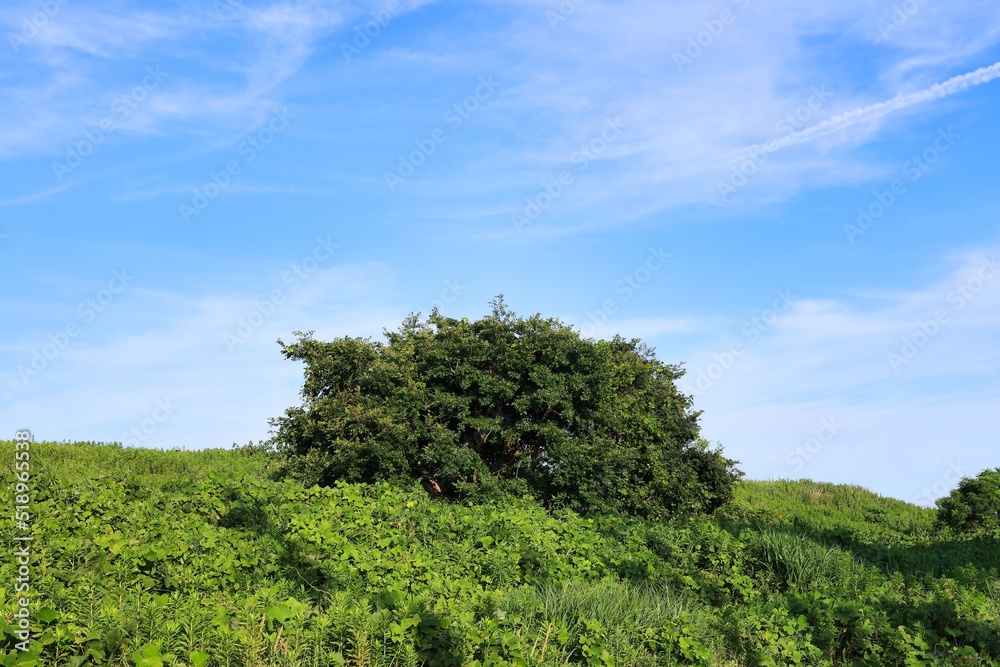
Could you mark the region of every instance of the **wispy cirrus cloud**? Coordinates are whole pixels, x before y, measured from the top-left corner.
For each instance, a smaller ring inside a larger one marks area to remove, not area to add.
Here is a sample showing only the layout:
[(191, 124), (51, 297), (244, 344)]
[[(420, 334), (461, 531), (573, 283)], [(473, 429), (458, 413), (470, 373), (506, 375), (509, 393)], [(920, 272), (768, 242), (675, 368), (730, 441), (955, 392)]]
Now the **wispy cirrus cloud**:
[[(782, 201), (809, 189), (862, 183), (885, 174), (889, 167), (876, 156), (858, 151), (936, 116), (942, 110), (934, 103), (992, 79), (996, 52), (1000, 8), (980, 2), (919, 15), (885, 37), (878, 25), (892, 7), (859, 2), (823, 2), (778, 8), (754, 2), (682, 3), (660, 4), (636, 1), (623, 4), (581, 3), (552, 25), (545, 12), (560, 12), (556, 4), (543, 2), (516, 3), (508, 19), (513, 30), (501, 32), (486, 52), (460, 39), (448, 43), (485, 67), (503, 53), (505, 85), (494, 106), (478, 120), (499, 136), (532, 137), (531, 141), (514, 142), (450, 169), (428, 170), (412, 188), (424, 201), (446, 186), (470, 196), (482, 211), (507, 209), (506, 213), (484, 213), (480, 224), (470, 225), (462, 232), (490, 242), (515, 233), (505, 221), (537, 184), (571, 165), (572, 154), (592, 138), (606, 118), (620, 116), (630, 125), (627, 133), (596, 160), (570, 195), (563, 197), (531, 232), (540, 241), (619, 225), (690, 206), (720, 206), (719, 183), (727, 180), (733, 163), (754, 146), (777, 142), (782, 151), (771, 155), (737, 199), (754, 204)], [(818, 86), (830, 94), (806, 122), (783, 128), (780, 121), (801, 107)], [(958, 51), (933, 38), (941, 30), (969, 36)], [(872, 54), (863, 64), (837, 55), (845, 49)], [(977, 22), (988, 29), (971, 31)]]
[[(223, 16), (212, 10), (210, 3), (182, 4), (161, 10), (67, 3), (14, 52), (3, 52), (0, 61), (30, 69), (29, 76), (0, 79), (0, 91), (15, 102), (0, 112), (6, 132), (0, 133), (0, 158), (56, 153), (82, 131), (116, 114), (113, 101), (139, 85), (146, 65), (161, 67), (170, 81), (119, 119), (121, 134), (203, 135), (233, 126), (234, 122), (250, 126), (283, 98), (275, 89), (300, 69), (314, 52), (317, 43), (358, 16), (361, 8), (341, 3), (292, 1), (260, 5), (234, 2)], [(0, 17), (12, 34), (19, 34), (21, 20), (38, 10), (29, 3), (8, 7)]]

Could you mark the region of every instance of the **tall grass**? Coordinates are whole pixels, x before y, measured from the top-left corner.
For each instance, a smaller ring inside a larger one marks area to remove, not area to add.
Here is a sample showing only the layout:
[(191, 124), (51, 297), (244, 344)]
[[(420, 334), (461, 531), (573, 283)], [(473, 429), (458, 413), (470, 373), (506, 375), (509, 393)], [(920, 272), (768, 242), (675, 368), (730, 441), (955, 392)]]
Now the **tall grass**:
[(840, 548), (820, 543), (808, 535), (768, 526), (754, 536), (753, 552), (761, 566), (779, 581), (801, 588), (815, 586), (821, 583), (833, 583), (842, 582), (851, 575), (857, 564), (853, 555)]
[(533, 588), (522, 588), (507, 595), (502, 605), (507, 613), (522, 619), (525, 632), (538, 638), (530, 655), (540, 661), (544, 655), (545, 664), (564, 664), (572, 660), (577, 650), (575, 644), (556, 646), (551, 640), (554, 631), (565, 628), (571, 636), (586, 634), (589, 622), (596, 621), (607, 631), (605, 646), (618, 665), (650, 665), (663, 664), (633, 636), (620, 629), (673, 627), (682, 624), (692, 629), (693, 638), (710, 645), (714, 644), (713, 615), (697, 598), (659, 582), (633, 583), (607, 580), (599, 582), (572, 581)]

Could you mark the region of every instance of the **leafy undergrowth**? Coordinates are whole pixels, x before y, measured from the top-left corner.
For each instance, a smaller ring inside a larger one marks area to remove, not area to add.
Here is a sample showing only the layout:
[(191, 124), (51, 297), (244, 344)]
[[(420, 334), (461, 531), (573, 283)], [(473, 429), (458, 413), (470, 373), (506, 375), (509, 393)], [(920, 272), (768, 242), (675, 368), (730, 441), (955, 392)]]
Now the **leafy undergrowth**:
[[(581, 517), (569, 512), (550, 514), (527, 498), (466, 507), (432, 500), (419, 488), (354, 485), (306, 489), (294, 482), (273, 480), (267, 455), (218, 450), (200, 452), (136, 450), (106, 444), (32, 444), (32, 637), (29, 652), (15, 651), (16, 560), (9, 556), (0, 563), (5, 630), (0, 651), (2, 665), (213, 666), (602, 665), (1000, 665), (1000, 548), (996, 535), (958, 536), (936, 531), (933, 511), (873, 495), (863, 489), (808, 482), (741, 482), (734, 501), (715, 517), (657, 523), (611, 516)], [(4, 543), (13, 544), (15, 529), (8, 520), (0, 528)], [(13, 461), (13, 443), (0, 443), (0, 456)]]

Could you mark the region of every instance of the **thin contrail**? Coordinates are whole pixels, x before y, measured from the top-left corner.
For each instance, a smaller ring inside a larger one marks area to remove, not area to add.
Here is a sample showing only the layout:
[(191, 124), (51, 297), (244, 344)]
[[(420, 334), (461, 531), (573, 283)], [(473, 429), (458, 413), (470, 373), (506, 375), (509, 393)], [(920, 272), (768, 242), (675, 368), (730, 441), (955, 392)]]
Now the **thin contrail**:
[(1000, 77), (1000, 62), (963, 75), (959, 75), (921, 91), (897, 95), (889, 100), (857, 108), (801, 130), (767, 142), (755, 144), (734, 152), (733, 159), (750, 155), (764, 151), (772, 153), (792, 145), (804, 143), (848, 127), (873, 120), (914, 105), (948, 96), (988, 82)]

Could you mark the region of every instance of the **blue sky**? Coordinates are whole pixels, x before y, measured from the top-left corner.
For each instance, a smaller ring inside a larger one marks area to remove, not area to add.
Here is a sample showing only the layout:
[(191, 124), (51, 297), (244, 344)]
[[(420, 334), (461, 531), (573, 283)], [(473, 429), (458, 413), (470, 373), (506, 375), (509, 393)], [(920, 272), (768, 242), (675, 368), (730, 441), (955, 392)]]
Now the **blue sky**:
[(154, 447), (223, 447), (267, 436), (267, 420), (297, 402), (302, 368), (282, 359), (275, 339), (312, 329), (318, 337), (379, 336), (414, 311), (480, 318), (500, 292), (517, 313), (555, 315), (590, 336), (640, 336), (668, 363), (686, 363), (681, 388), (695, 396), (706, 437), (721, 442), (751, 478), (800, 477), (858, 484), (925, 505), (967, 476), (1000, 464), (996, 454), (1000, 317), (1000, 168), (1000, 6), (993, 2), (819, 0), (811, 3), (557, 0), (324, 2), (34, 0), (0, 8), (0, 255), (4, 325), (0, 340), (0, 429), (32, 428), (37, 438), (115, 441)]

